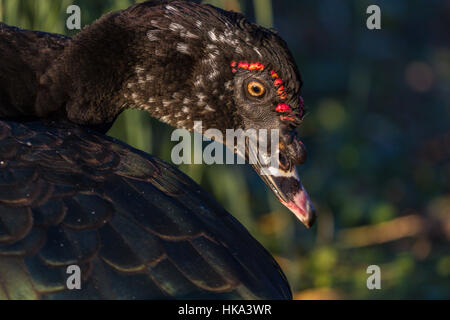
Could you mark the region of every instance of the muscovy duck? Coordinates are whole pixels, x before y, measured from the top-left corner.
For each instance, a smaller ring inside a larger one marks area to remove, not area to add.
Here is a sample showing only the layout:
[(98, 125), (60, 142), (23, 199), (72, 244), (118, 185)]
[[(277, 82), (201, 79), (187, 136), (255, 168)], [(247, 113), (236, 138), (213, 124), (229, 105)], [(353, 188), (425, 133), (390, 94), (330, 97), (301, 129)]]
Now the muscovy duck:
[[(199, 298), (290, 299), (292, 295), (284, 274), (269, 253), (228, 213), (207, 193), (188, 177), (169, 164), (103, 134), (125, 108), (138, 108), (175, 127), (192, 130), (193, 121), (202, 120), (204, 128), (231, 129), (264, 128), (281, 130), (279, 170), (261, 178), (275, 191), (278, 198), (308, 226), (313, 222), (314, 210), (296, 172), (295, 165), (305, 161), (305, 151), (294, 130), (302, 118), (301, 78), (286, 44), (275, 32), (248, 22), (242, 15), (183, 0), (152, 1), (134, 5), (127, 9), (105, 15), (73, 38), (47, 33), (23, 30), (0, 23), (0, 299), (144, 299)], [(67, 286), (67, 266), (77, 265), (81, 268), (82, 289), (69, 290)]]

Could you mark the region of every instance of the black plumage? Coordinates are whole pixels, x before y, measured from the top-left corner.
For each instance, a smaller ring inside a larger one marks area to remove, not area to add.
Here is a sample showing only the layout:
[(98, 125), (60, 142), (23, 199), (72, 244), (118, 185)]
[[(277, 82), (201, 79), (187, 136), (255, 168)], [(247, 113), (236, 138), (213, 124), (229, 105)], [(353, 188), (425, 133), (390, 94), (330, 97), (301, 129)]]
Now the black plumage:
[[(138, 108), (171, 125), (192, 130), (193, 121), (202, 120), (205, 129), (250, 128), (280, 129), (282, 133), (280, 162), (283, 166), (283, 177), (262, 177), (282, 201), (308, 226), (313, 222), (313, 209), (293, 167), (305, 160), (304, 146), (297, 140), (295, 129), (302, 117), (301, 79), (292, 57), (283, 40), (274, 32), (249, 23), (242, 15), (187, 1), (169, 1), (149, 1), (103, 17), (71, 39), (63, 36), (22, 30), (0, 23), (0, 189), (0, 298), (21, 299), (82, 298), (150, 299), (155, 298), (292, 298), (289, 286), (277, 263), (249, 233), (209, 195), (184, 174), (160, 160), (103, 135), (119, 114), (126, 108)], [(67, 265), (77, 264), (82, 268), (83, 290), (69, 290), (65, 286)], [(251, 97), (244, 89), (250, 80), (263, 84), (266, 89), (262, 97)], [(282, 87), (273, 85), (274, 74), (284, 81)], [(280, 116), (278, 108), (281, 104), (290, 111)], [(256, 72), (244, 64), (248, 62), (255, 63)]]

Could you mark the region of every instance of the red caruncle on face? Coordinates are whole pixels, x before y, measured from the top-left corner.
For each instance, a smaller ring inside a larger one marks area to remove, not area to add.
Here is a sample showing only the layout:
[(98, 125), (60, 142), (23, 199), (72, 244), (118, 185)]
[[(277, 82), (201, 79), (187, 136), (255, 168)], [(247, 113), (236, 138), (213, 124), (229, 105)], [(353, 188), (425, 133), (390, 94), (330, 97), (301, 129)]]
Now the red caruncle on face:
[[(251, 63), (247, 62), (240, 62), (232, 61), (230, 65), (232, 68), (231, 72), (236, 73), (240, 69), (252, 71), (263, 71), (266, 66), (258, 62)], [(283, 86), (283, 81), (275, 71), (271, 69), (270, 73), (272, 78), (276, 80), (273, 81), (274, 86), (277, 88), (277, 93), (282, 101), (287, 98), (288, 94), (284, 85)], [(294, 110), (288, 105), (283, 103), (279, 103), (275, 109), (276, 112), (283, 113), (290, 113)], [(280, 119), (283, 121), (296, 121), (295, 117), (292, 116), (280, 115)], [(302, 117), (303, 115), (303, 99), (304, 98), (300, 97), (299, 110), (299, 116)]]

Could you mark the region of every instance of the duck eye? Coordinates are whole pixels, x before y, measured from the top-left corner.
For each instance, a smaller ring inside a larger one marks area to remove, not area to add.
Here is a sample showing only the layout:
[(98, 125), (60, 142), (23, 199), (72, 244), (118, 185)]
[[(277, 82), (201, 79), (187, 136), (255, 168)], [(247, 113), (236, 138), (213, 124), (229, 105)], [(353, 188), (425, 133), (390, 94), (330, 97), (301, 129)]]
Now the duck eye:
[(265, 87), (260, 82), (254, 81), (252, 81), (248, 83), (247, 89), (250, 95), (254, 96), (255, 97), (261, 97), (265, 92)]

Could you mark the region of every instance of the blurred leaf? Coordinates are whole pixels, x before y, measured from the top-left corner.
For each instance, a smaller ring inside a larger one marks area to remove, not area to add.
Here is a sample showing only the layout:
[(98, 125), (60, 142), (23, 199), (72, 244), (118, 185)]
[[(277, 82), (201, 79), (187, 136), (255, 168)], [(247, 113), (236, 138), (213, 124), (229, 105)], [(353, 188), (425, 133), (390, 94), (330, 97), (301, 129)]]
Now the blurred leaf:
[(261, 25), (269, 28), (273, 27), (273, 19), (272, 4), (272, 0), (253, 0), (255, 11), (256, 22)]

